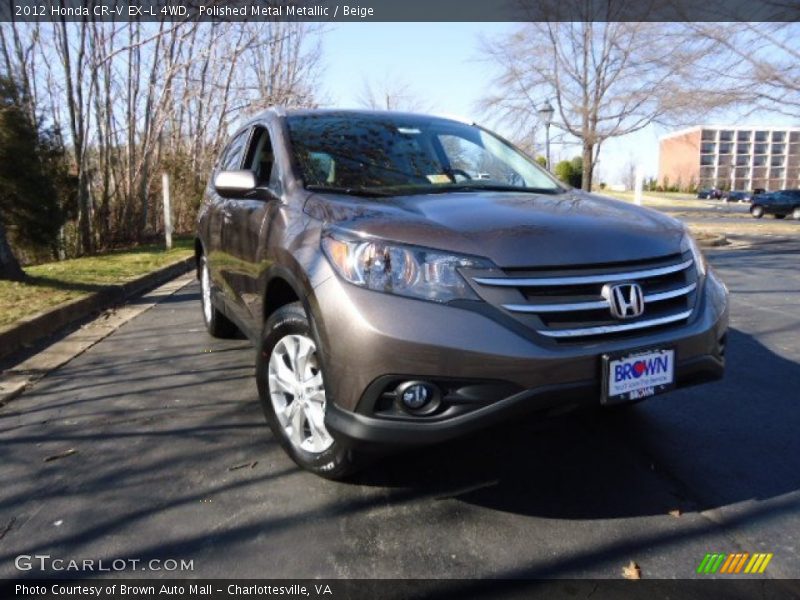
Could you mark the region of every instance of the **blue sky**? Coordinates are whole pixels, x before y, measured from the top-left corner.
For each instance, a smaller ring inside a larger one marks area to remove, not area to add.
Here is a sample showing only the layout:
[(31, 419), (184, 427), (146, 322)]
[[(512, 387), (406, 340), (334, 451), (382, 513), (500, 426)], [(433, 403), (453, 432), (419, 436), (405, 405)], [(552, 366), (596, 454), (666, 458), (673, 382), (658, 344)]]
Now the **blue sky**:
[[(476, 106), (493, 76), (493, 66), (480, 60), (479, 35), (495, 36), (511, 30), (516, 24), (496, 23), (341, 23), (330, 26), (323, 43), (323, 63), (322, 86), (329, 105), (340, 107), (358, 107), (365, 79), (379, 89), (384, 81), (397, 79), (409, 85), (409, 91), (425, 103), (430, 113), (458, 115), (484, 121)], [(652, 125), (640, 132), (605, 142), (598, 167), (602, 179), (610, 183), (617, 182), (625, 164), (636, 158), (641, 160), (645, 174), (656, 176), (658, 156), (658, 137), (669, 131)], [(764, 125), (789, 125), (788, 119), (768, 116), (758, 119), (749, 118), (745, 124)], [(579, 154), (578, 146), (563, 147), (553, 146), (553, 161)], [(720, 115), (708, 124), (738, 121), (735, 115)], [(510, 134), (500, 128), (500, 134)]]

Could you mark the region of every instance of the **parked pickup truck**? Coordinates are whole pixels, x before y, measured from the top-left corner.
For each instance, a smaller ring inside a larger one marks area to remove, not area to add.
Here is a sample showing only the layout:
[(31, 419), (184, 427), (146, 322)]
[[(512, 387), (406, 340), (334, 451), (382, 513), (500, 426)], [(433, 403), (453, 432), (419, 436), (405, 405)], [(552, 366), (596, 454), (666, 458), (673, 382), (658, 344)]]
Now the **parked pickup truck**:
[(203, 318), (210, 335), (226, 337), (241, 331), (255, 344), (257, 386), (268, 423), (285, 450), (301, 466), (326, 478), (342, 478), (362, 464), (359, 460), (374, 449), (437, 442), (512, 418), (519, 413), (584, 404), (610, 406), (630, 404), (674, 388), (720, 378), (724, 371), (728, 311), (727, 290), (708, 265), (684, 224), (662, 213), (566, 187), (504, 139), (479, 126), (427, 115), (333, 110), (286, 110), (275, 108), (253, 118), (235, 133), (214, 167), (199, 216), (196, 249)]

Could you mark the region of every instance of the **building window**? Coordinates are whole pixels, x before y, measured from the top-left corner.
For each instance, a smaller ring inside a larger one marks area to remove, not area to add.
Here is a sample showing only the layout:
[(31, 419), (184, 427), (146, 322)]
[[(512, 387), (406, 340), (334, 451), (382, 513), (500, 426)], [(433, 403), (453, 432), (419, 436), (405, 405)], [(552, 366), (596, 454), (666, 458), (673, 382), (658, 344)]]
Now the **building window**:
[(737, 153), (741, 155), (742, 154), (749, 154), (750, 152), (751, 147), (749, 143), (745, 143), (747, 144), (738, 144), (737, 149)]
[(772, 141), (775, 142), (784, 142), (785, 140), (786, 133), (782, 131), (773, 131), (772, 134)]
[(716, 130), (704, 129), (701, 134), (701, 140), (704, 141), (712, 141), (712, 142), (716, 140)]
[(711, 154), (715, 153), (716, 149), (716, 144), (714, 143), (704, 143), (702, 144), (701, 145), (701, 153), (706, 154)]
[(752, 132), (747, 130), (737, 131), (737, 135), (736, 137), (737, 141), (742, 142), (746, 142), (750, 141), (750, 137)]
[(784, 154), (786, 146), (782, 143), (773, 143), (772, 146), (772, 153), (773, 155), (780, 154)]
[(714, 176), (714, 167), (701, 167), (700, 172), (700, 177), (706, 179), (715, 177)]
[(770, 165), (774, 167), (780, 167), (784, 166), (784, 157), (782, 156), (772, 156), (770, 161)]
[(769, 147), (767, 143), (758, 143), (754, 145), (754, 154), (758, 155), (761, 154), (766, 154), (768, 153), (768, 149)]
[(754, 156), (753, 159), (753, 165), (756, 166), (765, 166), (767, 163), (767, 156), (765, 155), (761, 155), (759, 156)]
[(721, 130), (719, 136), (720, 141), (733, 141), (734, 137), (734, 132), (731, 130)]
[(790, 134), (789, 138), (790, 142), (800, 142), (800, 131), (792, 131), (794, 132), (790, 132)]
[(700, 160), (701, 167), (702, 166), (710, 166), (714, 164), (714, 156), (712, 155), (701, 155)]
[(729, 166), (733, 164), (733, 156), (729, 155), (720, 155), (718, 158), (718, 164), (721, 165)]
[(768, 132), (766, 131), (756, 131), (755, 134), (755, 141), (758, 142), (764, 142), (768, 141)]
[(783, 168), (771, 168), (770, 171), (770, 179), (782, 179), (784, 175), (784, 171), (785, 172)]
[(746, 155), (740, 155), (736, 157), (736, 165), (739, 166), (748, 166), (750, 161), (750, 157)]

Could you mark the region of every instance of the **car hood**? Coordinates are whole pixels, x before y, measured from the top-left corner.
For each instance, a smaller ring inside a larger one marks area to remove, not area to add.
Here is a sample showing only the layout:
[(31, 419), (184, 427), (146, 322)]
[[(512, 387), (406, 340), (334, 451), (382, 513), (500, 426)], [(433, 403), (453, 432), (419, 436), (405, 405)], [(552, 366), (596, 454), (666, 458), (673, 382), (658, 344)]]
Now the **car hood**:
[(311, 216), (346, 230), (391, 241), (428, 247), (455, 253), (486, 257), (502, 268), (583, 265), (646, 259), (668, 255), (679, 251), (683, 228), (679, 221), (655, 211), (597, 195), (573, 190), (557, 195), (505, 192), (477, 191), (371, 198), (317, 193), (309, 197), (304, 211)]

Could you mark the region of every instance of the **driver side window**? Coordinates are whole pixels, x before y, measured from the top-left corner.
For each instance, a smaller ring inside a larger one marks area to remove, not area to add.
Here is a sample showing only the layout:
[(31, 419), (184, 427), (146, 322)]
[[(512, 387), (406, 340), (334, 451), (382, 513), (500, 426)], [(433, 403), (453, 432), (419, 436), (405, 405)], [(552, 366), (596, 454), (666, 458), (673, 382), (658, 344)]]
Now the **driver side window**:
[(254, 132), (251, 147), (248, 153), (248, 159), (245, 168), (252, 170), (256, 175), (257, 183), (259, 187), (267, 187), (276, 193), (280, 193), (280, 182), (278, 169), (276, 163), (270, 136), (268, 130), (263, 127), (257, 127)]
[(241, 132), (233, 138), (225, 152), (218, 166), (218, 170), (236, 170), (240, 168), (241, 161), (249, 131), (246, 130)]

